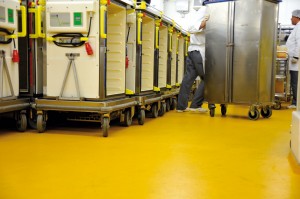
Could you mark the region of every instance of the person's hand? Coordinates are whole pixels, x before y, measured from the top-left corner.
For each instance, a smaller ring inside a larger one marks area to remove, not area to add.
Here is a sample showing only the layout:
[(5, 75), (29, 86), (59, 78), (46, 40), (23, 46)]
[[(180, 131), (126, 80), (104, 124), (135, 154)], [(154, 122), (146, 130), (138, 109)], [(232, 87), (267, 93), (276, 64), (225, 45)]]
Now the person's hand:
[(203, 21), (208, 21), (210, 17), (209, 15), (205, 15)]
[(297, 57), (293, 57), (291, 60), (292, 65), (293, 64), (296, 64), (297, 63), (299, 58)]
[(203, 20), (200, 25), (199, 30), (205, 28), (206, 26), (206, 22), (207, 21)]

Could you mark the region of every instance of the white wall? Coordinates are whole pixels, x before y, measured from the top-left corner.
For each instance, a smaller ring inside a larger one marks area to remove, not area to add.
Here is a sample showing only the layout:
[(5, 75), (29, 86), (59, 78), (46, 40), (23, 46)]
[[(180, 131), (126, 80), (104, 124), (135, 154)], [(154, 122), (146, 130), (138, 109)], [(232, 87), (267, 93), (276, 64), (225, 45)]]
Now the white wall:
[(283, 25), (291, 25), (291, 14), (293, 10), (300, 9), (300, 1), (298, 0), (282, 0), (284, 1), (279, 4), (279, 23)]
[(164, 1), (162, 0), (151, 0), (151, 4), (150, 5), (155, 8), (161, 11), (164, 11)]
[[(164, 14), (171, 18), (184, 29), (187, 29), (187, 26), (190, 13), (194, 12), (193, 8), (193, 1), (195, 0), (186, 0), (187, 2), (189, 1), (190, 3), (190, 7), (188, 15), (187, 13), (183, 18), (176, 10), (176, 0), (151, 0), (154, 2), (164, 2)], [(284, 25), (291, 25), (291, 21), (290, 20), (292, 11), (296, 9), (300, 9), (300, 0), (282, 0), (284, 1), (279, 4), (279, 23), (283, 24)]]
[(193, 1), (194, 0), (185, 0), (190, 3), (189, 8), (189, 13), (183, 16), (179, 13), (176, 10), (176, 0), (165, 0), (165, 7), (164, 14), (175, 21), (178, 24), (184, 29), (187, 29), (188, 23), (187, 24), (189, 17), (190, 13), (194, 12), (193, 7), (192, 9)]

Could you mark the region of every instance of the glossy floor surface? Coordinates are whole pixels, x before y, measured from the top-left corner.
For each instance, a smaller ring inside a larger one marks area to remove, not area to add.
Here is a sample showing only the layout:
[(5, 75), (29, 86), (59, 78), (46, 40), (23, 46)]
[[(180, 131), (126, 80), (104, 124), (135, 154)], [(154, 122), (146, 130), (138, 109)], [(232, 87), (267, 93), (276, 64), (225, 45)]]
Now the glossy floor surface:
[(300, 199), (300, 167), (295, 161), (290, 151), (290, 128), (292, 111), (284, 108), (280, 110), (273, 110), (272, 118), (252, 121), (247, 118), (248, 106), (234, 105), (228, 105), (227, 117), (221, 117), (219, 106), (214, 117), (210, 117), (208, 113), (179, 113), (171, 111), (156, 119), (146, 118), (144, 126), (140, 126), (135, 119), (131, 127), (122, 127), (113, 122), (109, 132), (109, 137), (105, 138), (101, 137), (100, 125), (93, 123), (63, 123), (49, 124), (46, 132), (39, 134), (34, 130), (28, 130), (24, 133), (17, 133), (9, 123), (2, 121), (0, 131), (0, 199), (128, 199), (257, 199)]

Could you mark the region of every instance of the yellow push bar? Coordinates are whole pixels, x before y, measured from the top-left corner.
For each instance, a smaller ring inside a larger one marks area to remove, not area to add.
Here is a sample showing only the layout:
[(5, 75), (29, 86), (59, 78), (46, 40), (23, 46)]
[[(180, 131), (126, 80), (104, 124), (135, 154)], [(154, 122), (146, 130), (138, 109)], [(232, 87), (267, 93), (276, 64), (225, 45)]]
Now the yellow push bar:
[(172, 52), (172, 33), (169, 33), (169, 52)]
[(22, 31), (17, 33), (18, 34), (11, 35), (7, 35), (6, 38), (10, 38), (14, 39), (18, 37), (26, 37), (27, 33), (27, 19), (26, 21), (27, 17), (26, 10), (25, 6), (20, 6), (21, 13), (22, 25)]
[(22, 31), (20, 32), (18, 32), (18, 37), (25, 37), (27, 34), (27, 19), (26, 21), (27, 17), (26, 14), (26, 10), (25, 6), (20, 6), (21, 13), (22, 23)]
[(179, 35), (181, 34), (178, 34), (176, 40), (176, 54), (179, 54)]
[(29, 8), (29, 12), (35, 14), (35, 32), (34, 34), (30, 34), (29, 37), (32, 38), (44, 38), (46, 37), (44, 33), (42, 33), (42, 26), (41, 28), (42, 20), (42, 14), (41, 16), (42, 10), (43, 12), (45, 8), (43, 6), (39, 6), (36, 8)]
[(188, 52), (189, 40), (188, 42), (189, 38), (187, 37), (185, 37), (185, 56), (188, 56)]
[(100, 8), (101, 17), (100, 26), (100, 36), (102, 39), (106, 39), (107, 38), (107, 34), (105, 32), (105, 17), (107, 9), (108, 8), (104, 5), (101, 5)]
[[(35, 33), (33, 34), (29, 34), (29, 38), (38, 38), (37, 24), (35, 24)], [(33, 8), (30, 8), (28, 9), (29, 13), (34, 13), (35, 17), (35, 23), (37, 20), (37, 9)]]
[(138, 13), (137, 15), (138, 17), (137, 21), (138, 25), (138, 31), (137, 38), (138, 36), (137, 40), (137, 44), (142, 44), (142, 39), (141, 38), (142, 32), (141, 34), (142, 19), (143, 14), (142, 13)]
[(42, 30), (41, 23), (42, 25), (41, 21), (42, 23), (41, 15), (42, 17), (41, 12), (45, 10), (43, 6), (38, 6), (37, 11), (37, 15), (36, 19), (37, 19), (36, 23), (37, 27), (37, 31), (38, 37), (43, 38), (45, 38), (45, 34), (42, 33)]
[(159, 49), (159, 28), (161, 23), (161, 19), (156, 19), (155, 22), (156, 28), (155, 43), (155, 48), (158, 49)]
[(159, 49), (159, 27), (156, 27), (155, 41), (155, 48), (158, 49)]
[(169, 52), (172, 52), (172, 38), (173, 28), (171, 25), (168, 29), (169, 35)]

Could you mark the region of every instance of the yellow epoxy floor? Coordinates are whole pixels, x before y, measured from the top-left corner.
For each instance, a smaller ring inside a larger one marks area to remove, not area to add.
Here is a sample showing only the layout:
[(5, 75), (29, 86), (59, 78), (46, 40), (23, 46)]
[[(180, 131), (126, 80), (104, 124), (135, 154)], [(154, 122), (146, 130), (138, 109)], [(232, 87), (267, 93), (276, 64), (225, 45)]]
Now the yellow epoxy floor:
[(28, 130), (24, 133), (15, 132), (14, 128), (0, 122), (0, 199), (130, 199), (258, 199), (300, 199), (300, 169), (290, 152), (289, 144), (290, 140), (290, 128), (292, 111), (284, 108), (280, 110), (273, 110), (272, 118), (252, 121), (247, 118), (248, 106), (236, 105), (228, 105), (227, 117), (221, 117), (218, 105), (215, 117), (211, 118), (208, 113), (179, 113), (172, 111), (156, 119), (146, 118), (144, 126), (138, 126), (136, 119), (131, 127), (121, 127), (114, 123), (110, 129), (108, 138), (103, 138), (98, 124), (69, 123), (50, 126), (45, 133), (39, 134), (33, 130)]

